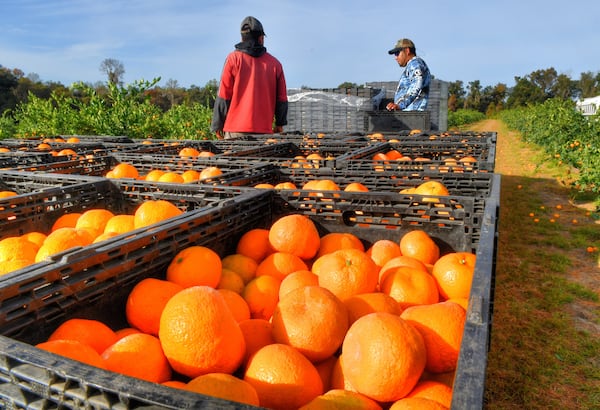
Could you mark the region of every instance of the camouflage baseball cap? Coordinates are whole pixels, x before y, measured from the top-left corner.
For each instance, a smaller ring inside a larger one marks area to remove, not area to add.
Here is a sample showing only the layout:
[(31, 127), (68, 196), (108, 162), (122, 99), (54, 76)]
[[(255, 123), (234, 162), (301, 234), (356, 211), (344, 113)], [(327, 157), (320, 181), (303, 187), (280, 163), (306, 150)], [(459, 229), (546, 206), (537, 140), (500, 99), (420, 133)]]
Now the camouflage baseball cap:
[(414, 44), (410, 39), (404, 38), (397, 42), (394, 48), (388, 51), (389, 54), (394, 54), (399, 51), (407, 47), (415, 49), (415, 45)]
[(263, 28), (263, 27), (260, 21), (254, 17), (250, 16), (249, 16), (245, 18), (244, 19), (241, 24), (241, 33), (247, 33), (252, 32), (256, 33), (260, 35), (265, 35)]

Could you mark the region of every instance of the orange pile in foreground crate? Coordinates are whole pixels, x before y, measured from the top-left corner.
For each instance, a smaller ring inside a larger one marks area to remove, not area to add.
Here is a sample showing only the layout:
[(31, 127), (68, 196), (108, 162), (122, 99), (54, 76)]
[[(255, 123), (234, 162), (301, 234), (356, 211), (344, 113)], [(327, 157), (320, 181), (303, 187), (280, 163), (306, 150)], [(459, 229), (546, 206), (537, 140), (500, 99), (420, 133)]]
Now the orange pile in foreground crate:
[[(177, 254), (171, 264), (181, 271), (176, 275), (190, 275), (194, 281), (177, 280), (171, 284), (172, 271), (162, 279), (143, 279), (132, 291), (125, 306), (129, 328), (107, 332), (117, 339), (100, 352), (104, 367), (136, 377), (151, 377), (156, 382), (233, 401), (277, 409), (314, 409), (355, 404), (362, 409), (403, 409), (418, 404), (431, 408), (449, 408), (452, 391), (452, 375), (455, 371), (466, 314), (464, 306), (449, 299), (443, 289), (452, 288), (452, 300), (466, 298), (469, 291), (474, 261), (459, 252), (439, 256), (439, 248), (425, 231), (414, 231), (397, 240), (397, 248), (386, 242), (366, 246), (350, 234), (319, 237), (313, 222), (303, 215), (288, 215), (277, 220), (271, 228), (250, 231), (238, 242), (237, 253), (220, 258), (211, 249), (200, 246), (191, 247), (190, 268), (184, 268), (187, 258)], [(431, 300), (415, 298), (411, 275), (427, 279), (436, 294)], [(261, 265), (277, 254), (289, 255), (287, 261), (300, 261), (296, 269), (274, 269), (274, 262), (261, 270)], [(147, 344), (145, 360), (129, 360), (130, 367), (111, 357), (118, 351), (135, 359), (142, 342)], [(221, 280), (239, 275), (237, 291), (220, 286)], [(86, 336), (74, 335), (74, 339), (86, 344)], [(382, 268), (394, 261), (382, 276)], [(125, 343), (127, 337), (138, 341)], [(280, 292), (283, 283), (287, 290)]]

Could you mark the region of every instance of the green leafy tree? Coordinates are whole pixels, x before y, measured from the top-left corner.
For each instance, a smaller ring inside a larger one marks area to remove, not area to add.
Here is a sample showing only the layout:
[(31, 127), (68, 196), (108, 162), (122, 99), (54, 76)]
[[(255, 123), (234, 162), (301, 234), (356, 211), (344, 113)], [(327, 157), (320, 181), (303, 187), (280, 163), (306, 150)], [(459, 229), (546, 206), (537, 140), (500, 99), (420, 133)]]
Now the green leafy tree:
[(479, 80), (469, 82), (468, 87), (468, 92), (465, 101), (465, 108), (468, 109), (480, 111), (481, 105), (480, 107), (482, 95), (482, 88), (481, 84)]
[(466, 93), (463, 86), (463, 82), (459, 80), (460, 81), (450, 82), (448, 85), (448, 106), (449, 110), (453, 112), (460, 108), (464, 108), (465, 101), (465, 97)]
[(0, 113), (4, 112), (15, 107), (18, 101), (14, 93), (14, 88), (18, 85), (19, 81), (18, 73), (13, 72), (15, 71), (4, 67), (0, 66)]
[(578, 93), (577, 97), (582, 99), (596, 96), (600, 94), (600, 72), (595, 73), (589, 72), (582, 72), (576, 86)]

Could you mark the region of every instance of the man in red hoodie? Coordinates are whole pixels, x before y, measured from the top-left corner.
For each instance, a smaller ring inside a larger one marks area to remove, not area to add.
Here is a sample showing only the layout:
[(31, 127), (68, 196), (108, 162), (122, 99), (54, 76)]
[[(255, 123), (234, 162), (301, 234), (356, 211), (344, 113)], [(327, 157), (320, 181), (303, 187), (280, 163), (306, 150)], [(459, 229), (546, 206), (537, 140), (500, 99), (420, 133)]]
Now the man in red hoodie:
[(264, 45), (264, 39), (265, 35), (262, 24), (255, 17), (249, 16), (242, 21), (241, 28), (241, 42), (235, 45), (235, 50), (228, 55), (222, 73), (218, 94), (215, 102), (211, 126), (211, 130), (216, 133), (218, 139), (233, 139), (249, 134), (270, 134), (274, 132), (279, 133), (283, 131), (283, 126), (287, 124), (287, 113), (288, 107), (286, 83), (282, 65), (275, 57), (268, 53)]

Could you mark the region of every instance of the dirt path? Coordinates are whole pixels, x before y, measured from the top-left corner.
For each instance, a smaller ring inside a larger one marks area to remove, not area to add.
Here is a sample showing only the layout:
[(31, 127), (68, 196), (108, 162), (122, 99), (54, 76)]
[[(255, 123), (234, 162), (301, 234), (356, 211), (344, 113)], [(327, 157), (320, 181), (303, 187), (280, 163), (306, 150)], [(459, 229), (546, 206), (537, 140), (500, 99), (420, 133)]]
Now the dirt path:
[[(523, 143), (516, 133), (503, 128), (501, 123), (496, 120), (487, 120), (477, 125), (476, 131), (492, 131), (498, 133), (495, 170), (502, 175), (502, 192), (514, 191), (523, 178), (529, 179), (530, 183), (526, 188), (529, 195), (537, 195), (540, 201), (546, 209), (556, 210), (553, 215), (559, 215), (553, 220), (564, 232), (575, 222), (579, 225), (596, 225), (600, 230), (600, 221), (594, 221), (589, 215), (592, 208), (591, 203), (575, 203), (570, 197), (570, 192), (561, 179), (546, 167), (537, 165), (536, 158), (540, 157), (539, 151), (530, 148)], [(582, 248), (565, 251), (565, 256), (571, 261), (571, 266), (568, 272), (570, 279), (587, 287), (600, 295), (600, 257), (595, 259), (586, 255), (587, 249)], [(595, 333), (600, 337), (600, 325), (598, 321), (598, 306), (579, 306), (573, 305), (573, 311), (575, 324)], [(501, 194), (501, 214), (508, 211), (511, 207), (511, 203)], [(502, 216), (499, 221), (502, 229)]]
[[(585, 295), (579, 296), (576, 292), (600, 294), (600, 262), (597, 252), (587, 252), (587, 246), (600, 247), (600, 228), (586, 204), (576, 204), (571, 199), (571, 193), (562, 180), (564, 173), (543, 164), (543, 155), (539, 150), (522, 142), (517, 134), (506, 129), (500, 121), (486, 120), (476, 125), (472, 130), (497, 132), (495, 171), (502, 176), (500, 213), (492, 330), (486, 380), (486, 409), (505, 409), (522, 408), (535, 409), (556, 408), (569, 409), (590, 408), (580, 403), (590, 401), (589, 397), (597, 396), (599, 382), (597, 377), (600, 360), (595, 350), (589, 353), (577, 332), (582, 331), (594, 338), (600, 338), (600, 303)], [(572, 323), (572, 332), (565, 331), (564, 327), (554, 328), (555, 316)], [(564, 355), (572, 351), (586, 363), (564, 360)], [(553, 295), (557, 286), (568, 288), (564, 292)], [(572, 294), (576, 295), (565, 301), (555, 299)], [(549, 303), (560, 308), (547, 308)], [(594, 243), (588, 243), (591, 237)]]

